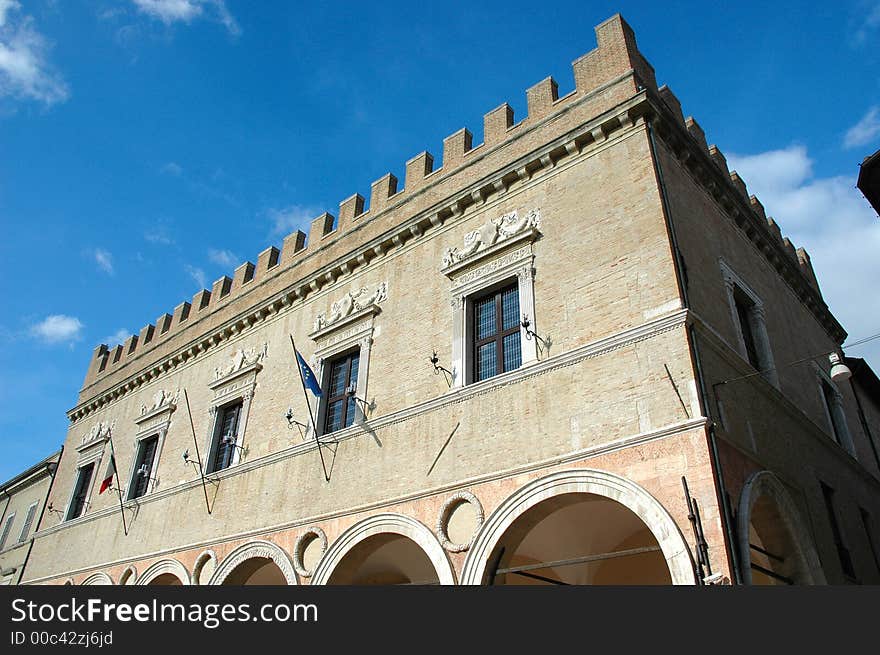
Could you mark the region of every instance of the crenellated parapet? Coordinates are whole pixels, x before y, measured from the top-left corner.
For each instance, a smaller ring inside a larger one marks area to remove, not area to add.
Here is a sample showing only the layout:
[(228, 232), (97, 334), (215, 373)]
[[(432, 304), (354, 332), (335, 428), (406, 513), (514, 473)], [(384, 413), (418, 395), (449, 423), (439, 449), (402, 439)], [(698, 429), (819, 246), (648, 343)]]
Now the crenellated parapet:
[[(733, 219), (801, 298), (813, 311), (830, 334), (841, 343), (846, 333), (831, 314), (824, 302), (807, 253), (803, 248), (796, 248), (788, 238), (784, 237), (779, 226), (773, 218), (767, 216), (764, 206), (756, 196), (749, 193), (746, 182), (737, 171), (729, 170), (726, 158), (717, 146), (707, 144), (705, 133), (693, 117), (684, 118), (680, 102), (670, 88), (664, 84), (656, 93), (669, 113), (665, 122), (656, 117), (655, 123), (676, 155), (680, 158), (712, 193)], [(694, 150), (705, 156), (693, 157)], [(680, 132), (670, 126), (682, 127)]]
[[(280, 249), (272, 246), (259, 253), (254, 264), (250, 260), (180, 304), (116, 348), (96, 347), (81, 394), (81, 404), (70, 417), (82, 416), (86, 408), (113, 394), (149, 380), (273, 314), (300, 301), (437, 228), (518, 185), (528, 184), (534, 177), (609, 140), (620, 130), (629, 129), (660, 113), (704, 153), (715, 174), (723, 175), (728, 189), (737, 191), (743, 204), (789, 263), (793, 261), (782, 239), (774, 233), (757, 199), (751, 201), (745, 184), (735, 172), (728, 172), (725, 157), (713, 146), (707, 146), (704, 132), (692, 118), (684, 119), (680, 102), (666, 85), (658, 89), (653, 68), (638, 50), (634, 33), (621, 16), (616, 15), (596, 27), (597, 48), (572, 62), (574, 89), (560, 96), (558, 81), (549, 76), (525, 90), (527, 114), (518, 121), (512, 108), (505, 102), (483, 115), (483, 143), (474, 145), (471, 131), (464, 127), (444, 139), (439, 169), (432, 154), (425, 150), (406, 161), (403, 189), (394, 175), (388, 172), (370, 185), (369, 198), (356, 192), (339, 202), (338, 219), (325, 211), (312, 220), (307, 233), (298, 230), (284, 238)], [(816, 289), (808, 257), (798, 255), (792, 267)]]

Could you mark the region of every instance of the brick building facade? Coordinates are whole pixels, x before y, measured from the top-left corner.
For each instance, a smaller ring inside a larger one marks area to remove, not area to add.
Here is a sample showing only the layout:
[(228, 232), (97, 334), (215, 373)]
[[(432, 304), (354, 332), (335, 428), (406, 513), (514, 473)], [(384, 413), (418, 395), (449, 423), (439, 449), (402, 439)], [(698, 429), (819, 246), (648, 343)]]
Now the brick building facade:
[[(528, 115), (518, 122), (506, 103), (484, 115), (484, 143), (475, 146), (466, 128), (445, 138), (439, 167), (426, 151), (407, 161), (403, 188), (390, 173), (372, 184), (369, 201), (357, 193), (313, 221), (308, 236), (298, 231), (218, 281), (114, 348), (96, 348), (75, 408), (49, 501), (65, 512), (43, 516), (24, 581), (43, 584), (399, 584), (769, 583), (880, 582), (876, 549), (880, 543), (880, 461), (870, 428), (880, 415), (876, 396), (857, 401), (852, 383), (830, 368), (847, 334), (827, 309), (805, 250), (795, 248), (682, 108), (668, 87), (660, 86), (624, 20), (616, 15), (595, 28), (599, 47), (573, 62), (575, 89), (561, 98), (551, 77), (527, 90)], [(292, 338), (323, 390), (320, 399), (302, 389)], [(98, 493), (113, 442), (119, 492)], [(700, 516), (697, 522), (682, 486), (683, 477)]]

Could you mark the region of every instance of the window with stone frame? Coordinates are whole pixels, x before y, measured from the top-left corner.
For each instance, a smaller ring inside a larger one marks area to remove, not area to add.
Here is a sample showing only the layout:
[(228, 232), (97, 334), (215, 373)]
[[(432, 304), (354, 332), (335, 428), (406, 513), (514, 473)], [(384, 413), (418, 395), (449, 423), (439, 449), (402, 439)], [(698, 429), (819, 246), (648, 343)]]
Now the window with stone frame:
[(235, 457), (238, 440), (243, 401), (237, 401), (221, 407), (217, 411), (217, 419), (215, 427), (215, 432), (208, 458), (208, 473), (214, 473), (226, 469), (232, 465)]
[(470, 353), (473, 362), (471, 382), (478, 382), (521, 367), (522, 360), (521, 333), (518, 286), (514, 279), (513, 283), (506, 281), (496, 288), (481, 292), (468, 300), (468, 306), (471, 348)]
[(540, 343), (522, 328), (522, 321), (526, 319), (533, 331), (540, 332), (534, 294), (535, 258), (533, 244), (540, 236), (540, 210), (514, 211), (489, 220), (477, 229), (464, 235), (464, 248), (449, 247), (444, 255), (441, 270), (451, 281), (452, 332), (451, 387), (458, 387), (479, 382), (537, 362)]
[(139, 441), (133, 473), (128, 488), (128, 499), (132, 500), (146, 495), (150, 487), (150, 483), (155, 477), (155, 467), (160, 436), (156, 434)]
[(818, 392), (825, 417), (825, 425), (827, 425), (827, 431), (834, 441), (852, 456), (856, 456), (854, 444), (846, 419), (842, 395), (829, 375), (820, 367), (814, 363), (814, 369), (816, 373), (818, 384)]
[(357, 407), (356, 393), (360, 361), (360, 347), (355, 349), (335, 356), (324, 365), (324, 380), (322, 386), (322, 406), (319, 414), (322, 418), (322, 434), (328, 434), (350, 426), (354, 423)]
[(721, 268), (729, 303), (732, 319), (737, 337), (736, 348), (740, 354), (752, 367), (761, 372), (764, 378), (778, 388), (779, 382), (765, 321), (765, 309), (761, 298), (722, 260)]
[(86, 509), (91, 489), (95, 467), (95, 463), (93, 462), (81, 467), (77, 470), (77, 475), (73, 493), (65, 519), (70, 520), (80, 517)]

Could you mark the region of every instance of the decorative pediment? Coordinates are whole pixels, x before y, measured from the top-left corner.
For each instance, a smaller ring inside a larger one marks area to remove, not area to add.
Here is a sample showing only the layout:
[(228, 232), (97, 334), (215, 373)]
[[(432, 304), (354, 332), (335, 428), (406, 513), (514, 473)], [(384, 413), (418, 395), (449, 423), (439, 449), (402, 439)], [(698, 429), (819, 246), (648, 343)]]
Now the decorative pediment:
[(516, 243), (527, 240), (532, 241), (539, 235), (540, 217), (540, 209), (533, 209), (524, 214), (514, 211), (490, 220), (479, 228), (465, 234), (463, 248), (451, 247), (446, 249), (442, 262), (442, 272), (451, 277), (460, 270), (499, 252)]
[(82, 437), (80, 445), (76, 449), (81, 453), (95, 446), (104, 444), (109, 439), (112, 428), (115, 426), (116, 420), (105, 422), (98, 422)]
[(315, 319), (313, 331), (309, 336), (314, 340), (319, 340), (331, 332), (356, 322), (364, 318), (370, 318), (381, 311), (378, 305), (387, 299), (387, 282), (382, 282), (373, 290), (363, 287), (356, 291), (349, 291), (340, 299), (332, 303), (329, 312), (318, 314)]
[(228, 362), (224, 365), (216, 367), (214, 371), (214, 381), (211, 386), (213, 388), (249, 371), (262, 369), (261, 361), (266, 357), (268, 344), (264, 342), (260, 348), (256, 346), (245, 349), (240, 347), (232, 353)]
[(141, 405), (141, 415), (134, 419), (138, 432), (136, 436), (136, 440), (147, 433), (152, 433), (159, 431), (167, 430), (172, 414), (176, 408), (180, 390), (171, 391), (159, 388), (154, 395), (150, 403)]

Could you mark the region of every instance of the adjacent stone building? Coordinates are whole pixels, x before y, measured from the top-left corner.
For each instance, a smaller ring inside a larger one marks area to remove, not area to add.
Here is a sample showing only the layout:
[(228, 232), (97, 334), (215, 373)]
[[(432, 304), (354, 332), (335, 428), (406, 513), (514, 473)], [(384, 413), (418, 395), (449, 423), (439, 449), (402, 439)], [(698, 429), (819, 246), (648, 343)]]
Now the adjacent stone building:
[[(440, 160), (423, 151), (406, 163), (402, 189), (391, 173), (340, 203), (338, 214), (317, 216), (308, 235), (296, 232), (185, 302), (112, 349), (96, 347), (76, 406), (50, 500), (63, 514), (44, 514), (24, 581), (35, 584), (526, 584), (879, 583), (880, 472), (876, 440), (880, 403), (867, 383), (860, 409), (840, 351), (847, 334), (825, 305), (807, 253), (792, 244), (680, 104), (638, 49), (633, 32), (619, 15), (596, 27), (598, 47), (574, 62), (574, 90), (560, 96), (556, 80), (546, 78), (526, 91), (528, 115), (518, 120), (506, 102), (485, 115), (481, 145), (464, 128), (445, 139)], [(113, 444), (118, 473), (111, 489), (99, 494)], [(294, 341), (309, 369), (296, 363)]]
[(18, 584), (22, 580), (32, 547), (34, 533), (40, 520), (46, 509), (46, 502), (61, 453), (59, 450), (45, 459), (0, 485), (0, 503), (4, 504), (0, 517), (0, 585)]

